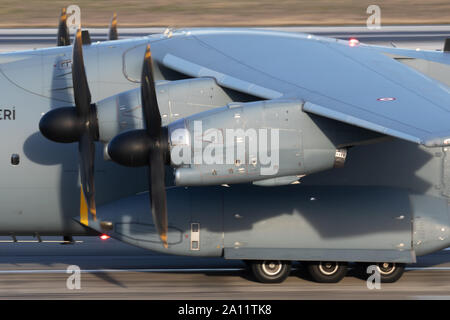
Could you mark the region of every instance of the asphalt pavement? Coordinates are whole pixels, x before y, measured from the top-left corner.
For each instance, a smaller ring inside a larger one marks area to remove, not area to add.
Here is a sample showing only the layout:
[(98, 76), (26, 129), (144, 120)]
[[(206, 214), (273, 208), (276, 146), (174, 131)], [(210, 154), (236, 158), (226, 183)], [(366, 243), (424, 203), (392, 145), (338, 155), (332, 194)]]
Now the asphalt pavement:
[[(366, 282), (351, 264), (348, 275), (338, 284), (320, 284), (312, 281), (300, 263), (294, 263), (291, 275), (286, 281), (280, 284), (261, 284), (254, 280), (241, 261), (227, 260), (220, 258), (197, 258), (166, 255), (137, 248), (112, 239), (101, 240), (97, 237), (81, 237), (76, 239), (83, 242), (72, 245), (63, 245), (55, 243), (13, 243), (1, 242), (0, 247), (0, 299), (270, 299), (446, 299), (450, 299), (450, 250), (445, 250), (419, 258), (417, 263), (408, 265), (405, 274), (397, 283), (381, 285), (381, 289), (368, 289)], [(71, 274), (66, 271), (74, 266), (80, 269), (80, 289), (71, 289), (66, 285)], [(31, 240), (31, 238), (18, 237), (18, 240)], [(56, 240), (56, 236), (45, 239)], [(9, 240), (5, 236), (1, 240)]]

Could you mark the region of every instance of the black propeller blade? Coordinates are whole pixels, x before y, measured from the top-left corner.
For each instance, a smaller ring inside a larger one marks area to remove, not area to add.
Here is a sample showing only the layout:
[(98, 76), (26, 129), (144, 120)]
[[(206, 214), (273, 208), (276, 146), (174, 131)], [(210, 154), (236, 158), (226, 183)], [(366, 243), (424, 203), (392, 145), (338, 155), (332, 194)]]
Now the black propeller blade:
[(118, 40), (117, 23), (117, 15), (118, 14), (114, 13), (110, 24), (108, 36), (108, 40)]
[(66, 8), (63, 8), (61, 14), (59, 22), (57, 37), (57, 46), (66, 46), (70, 45), (70, 36), (69, 31), (67, 25), (67, 19)]
[(77, 32), (73, 48), (72, 69), (72, 76), (75, 104), (78, 116), (80, 120), (82, 128), (82, 133), (79, 140), (79, 150), (80, 168), (81, 184), (86, 203), (89, 211), (93, 216), (95, 221), (96, 216), (95, 195), (94, 172), (95, 146), (94, 141), (98, 139), (98, 124), (96, 114), (95, 105), (91, 104), (91, 95), (88, 84), (84, 65), (82, 41), (82, 32), (80, 28)]
[(167, 220), (167, 205), (165, 189), (165, 153), (167, 149), (167, 134), (165, 128), (162, 128), (161, 116), (158, 105), (152, 68), (152, 59), (149, 44), (146, 50), (143, 67), (141, 81), (141, 96), (145, 128), (150, 139), (149, 154), (149, 167), (150, 165), (149, 176), (150, 198), (153, 220), (161, 239), (165, 247), (168, 247), (167, 240), (168, 223)]
[(167, 202), (165, 188), (165, 164), (169, 162), (169, 153), (167, 128), (162, 126), (161, 116), (158, 105), (152, 68), (152, 61), (150, 47), (148, 44), (146, 51), (143, 66), (141, 80), (141, 97), (145, 129), (125, 132), (115, 137), (108, 145), (108, 153), (112, 160), (123, 165), (132, 166), (138, 166), (149, 165), (149, 191), (151, 208), (154, 222), (159, 235), (165, 247), (168, 248), (168, 242), (167, 235), (168, 231)]
[(90, 110), (91, 98), (90, 90), (89, 90), (83, 59), (82, 32), (79, 28), (76, 35), (75, 40), (73, 47), (72, 64), (72, 80), (73, 84), (74, 96), (76, 108), (78, 114), (83, 120), (87, 121), (86, 117), (88, 116)]
[(98, 124), (95, 104), (91, 104), (91, 96), (87, 80), (83, 58), (82, 35), (81, 29), (79, 29), (76, 34), (73, 47), (72, 68), (72, 78), (75, 103), (75, 107), (65, 107), (52, 110), (48, 112), (41, 118), (39, 126), (42, 134), (49, 139), (53, 141), (66, 143), (75, 142), (79, 142), (79, 148), (80, 172), (82, 191), (81, 208), (85, 204), (89, 212), (93, 215), (94, 219), (96, 214), (95, 199), (94, 170), (95, 146), (94, 141), (98, 140)]

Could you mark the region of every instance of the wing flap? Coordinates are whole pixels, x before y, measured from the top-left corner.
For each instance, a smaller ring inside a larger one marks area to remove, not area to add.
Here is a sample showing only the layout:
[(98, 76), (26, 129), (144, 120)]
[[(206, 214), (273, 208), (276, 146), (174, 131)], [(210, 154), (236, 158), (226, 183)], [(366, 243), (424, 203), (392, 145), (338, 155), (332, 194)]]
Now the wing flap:
[(404, 125), (394, 124), (390, 121), (386, 119), (376, 119), (376, 117), (367, 117), (372, 120), (366, 120), (364, 116), (356, 116), (350, 113), (345, 113), (310, 102), (305, 102), (302, 109), (307, 112), (363, 128), (391, 136), (430, 147), (446, 146), (450, 144), (450, 132), (441, 133), (440, 135), (433, 135), (428, 132)]

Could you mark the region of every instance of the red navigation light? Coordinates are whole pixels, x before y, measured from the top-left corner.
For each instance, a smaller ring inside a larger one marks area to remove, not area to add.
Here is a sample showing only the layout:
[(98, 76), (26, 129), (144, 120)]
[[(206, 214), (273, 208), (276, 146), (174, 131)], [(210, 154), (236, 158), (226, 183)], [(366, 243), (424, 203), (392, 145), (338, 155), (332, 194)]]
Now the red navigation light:
[(106, 240), (110, 238), (110, 236), (105, 234), (102, 234), (100, 237), (101, 240)]
[(349, 46), (353, 47), (359, 44), (359, 40), (355, 38), (350, 38), (349, 41)]

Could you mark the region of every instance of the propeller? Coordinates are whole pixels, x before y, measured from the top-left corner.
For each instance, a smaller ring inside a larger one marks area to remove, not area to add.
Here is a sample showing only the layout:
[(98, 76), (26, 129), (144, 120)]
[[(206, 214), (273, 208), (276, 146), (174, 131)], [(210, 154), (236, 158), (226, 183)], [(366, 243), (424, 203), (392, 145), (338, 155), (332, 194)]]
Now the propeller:
[(157, 100), (155, 85), (152, 68), (152, 59), (149, 44), (146, 50), (143, 67), (141, 81), (141, 96), (144, 119), (145, 124), (145, 128), (150, 139), (149, 162), (150, 169), (149, 174), (150, 198), (153, 219), (161, 239), (165, 247), (168, 248), (167, 237), (168, 226), (167, 217), (167, 203), (165, 189), (165, 155), (168, 148), (167, 143), (167, 129), (161, 126), (162, 122)]
[(118, 40), (117, 23), (117, 15), (118, 14), (114, 13), (110, 24), (108, 36), (108, 40)]
[[(75, 105), (75, 107), (64, 107), (55, 109), (48, 112), (41, 118), (39, 125), (41, 133), (47, 138), (52, 141), (65, 143), (78, 142), (81, 184), (82, 189), (81, 196), (81, 207), (87, 207), (88, 212), (92, 214), (95, 220), (96, 209), (95, 204), (94, 168), (95, 150), (95, 146), (94, 141), (98, 140), (98, 124), (95, 104), (91, 104), (91, 96), (87, 80), (83, 58), (82, 33), (80, 28), (76, 34), (73, 46), (72, 69), (72, 77)], [(83, 223), (87, 223), (87, 219), (83, 222)]]
[(156, 228), (165, 248), (168, 248), (167, 235), (168, 231), (167, 202), (165, 188), (165, 165), (169, 160), (167, 128), (162, 126), (161, 116), (158, 105), (152, 66), (152, 59), (149, 44), (146, 49), (141, 78), (141, 96), (144, 124), (144, 130), (138, 130), (130, 131), (120, 134), (111, 140), (108, 146), (108, 153), (113, 161), (123, 165), (132, 166), (136, 166), (149, 165), (149, 177), (148, 175), (150, 202), (153, 219)]
[(70, 45), (70, 36), (69, 31), (67, 25), (67, 19), (66, 8), (63, 8), (61, 12), (58, 29), (57, 38), (57, 46), (66, 46)]

